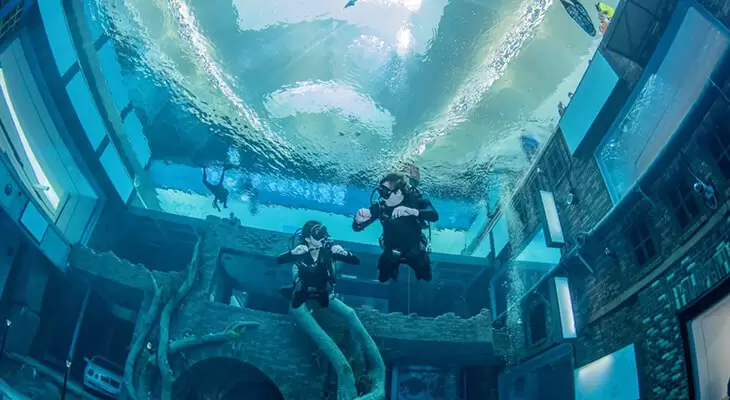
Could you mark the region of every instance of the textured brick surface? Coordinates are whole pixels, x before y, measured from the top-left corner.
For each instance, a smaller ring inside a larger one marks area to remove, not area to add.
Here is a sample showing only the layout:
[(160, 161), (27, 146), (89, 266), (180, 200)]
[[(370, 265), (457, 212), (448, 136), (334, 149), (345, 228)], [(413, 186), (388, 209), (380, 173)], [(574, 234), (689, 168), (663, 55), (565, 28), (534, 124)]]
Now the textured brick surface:
[[(233, 321), (243, 319), (259, 322), (260, 327), (248, 329), (239, 339), (226, 344), (189, 349), (171, 360), (174, 372), (178, 375), (199, 361), (217, 357), (233, 357), (257, 367), (275, 383), (287, 399), (307, 399), (320, 398), (328, 384), (326, 363), (318, 363), (317, 349), (290, 316), (237, 308), (208, 300), (217, 288), (216, 284), (221, 278), (219, 256), (222, 250), (227, 251), (273, 255), (287, 245), (276, 240), (281, 234), (235, 227), (218, 218), (209, 218), (201, 246), (203, 261), (198, 281), (171, 327), (171, 340), (191, 335), (200, 335), (222, 331)], [(447, 367), (455, 365), (492, 365), (497, 362), (492, 343), (491, 317), (487, 309), (470, 319), (463, 319), (452, 314), (431, 318), (396, 313), (384, 314), (369, 307), (356, 310), (363, 324), (376, 341), (387, 364), (419, 364)], [(73, 248), (70, 260), (72, 269), (106, 291), (110, 299), (127, 303), (136, 301), (137, 305), (149, 302), (149, 296), (145, 296), (152, 288), (152, 279), (144, 266), (122, 260), (110, 253), (100, 254), (83, 247)], [(345, 338), (346, 329), (342, 320), (324, 310), (317, 310), (314, 315), (335, 341), (341, 343)], [(181, 274), (154, 271), (155, 278), (159, 284), (179, 286), (182, 278)]]
[[(579, 338), (574, 343), (576, 366), (582, 366), (632, 343), (636, 345), (642, 399), (681, 399), (689, 396), (683, 349), (676, 314), (678, 310), (699, 297), (730, 272), (730, 224), (726, 208), (714, 211), (702, 205), (701, 199), (697, 198), (700, 212), (686, 227), (681, 227), (666, 194), (685, 178), (684, 190), (690, 190), (695, 178), (676, 154), (661, 166), (662, 176), (641, 186), (646, 197), (634, 195), (631, 205), (610, 220), (581, 253), (593, 272), (589, 272), (580, 260), (574, 259), (562, 265), (557, 274), (569, 277)], [(554, 192), (568, 244), (571, 248), (577, 234), (590, 230), (613, 207), (607, 189), (594, 158), (582, 159), (570, 159), (570, 171), (560, 180), (542, 179), (541, 187)], [(727, 198), (730, 187), (709, 154), (705, 139), (717, 123), (726, 122), (730, 110), (724, 100), (717, 100), (681, 150), (695, 175), (719, 188), (721, 207)], [(548, 307), (546, 322), (549, 328), (547, 340), (531, 345), (526, 344), (528, 314), (540, 297), (536, 295), (527, 298), (521, 306), (523, 323), (516, 335), (521, 337), (503, 338), (510, 330), (495, 332), (496, 342), (505, 341), (511, 345), (507, 352), (509, 356), (524, 360), (559, 342), (556, 307)], [(645, 217), (658, 255), (644, 266), (638, 265), (626, 233), (628, 222), (639, 217)], [(718, 1), (699, 1), (727, 24), (729, 20), (730, 3)], [(513, 255), (525, 246), (526, 232), (511, 233)], [(562, 133), (558, 133), (547, 146), (558, 143), (568, 157), (563, 142)], [(566, 204), (566, 198), (571, 189), (580, 202), (571, 206)], [(525, 232), (538, 225), (533, 216), (525, 219)], [(524, 186), (517, 190), (513, 199), (517, 201), (528, 195)], [(536, 163), (543, 166), (546, 151)], [(722, 91), (727, 95), (730, 85), (725, 84)], [(547, 291), (544, 286), (537, 289), (544, 296)], [(605, 247), (613, 251), (612, 255), (604, 254)]]

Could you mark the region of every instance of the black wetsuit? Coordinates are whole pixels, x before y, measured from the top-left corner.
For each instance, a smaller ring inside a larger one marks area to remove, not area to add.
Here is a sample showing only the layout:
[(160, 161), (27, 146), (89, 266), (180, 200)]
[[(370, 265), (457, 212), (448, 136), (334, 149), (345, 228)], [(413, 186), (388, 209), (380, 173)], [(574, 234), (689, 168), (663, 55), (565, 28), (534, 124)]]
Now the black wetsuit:
[(278, 264), (282, 264), (295, 263), (298, 268), (297, 277), (294, 283), (294, 289), (292, 297), (292, 307), (297, 308), (309, 300), (318, 300), (323, 307), (329, 306), (329, 298), (335, 278), (333, 265), (335, 261), (339, 261), (355, 265), (360, 263), (358, 257), (349, 252), (345, 255), (332, 253), (331, 249), (332, 245), (328, 242), (319, 251), (318, 259), (315, 261), (309, 252), (298, 255), (287, 252), (278, 256), (276, 260)]
[(224, 208), (227, 208), (227, 200), (229, 193), (227, 189), (223, 187), (223, 182), (226, 172), (228, 168), (224, 168), (221, 174), (219, 182), (215, 185), (210, 183), (207, 178), (207, 170), (203, 167), (203, 183), (214, 196), (213, 206), (216, 210), (221, 211), (220, 207), (218, 204), (220, 201)]
[[(437, 212), (428, 200), (419, 197), (410, 201), (406, 200), (399, 205), (419, 210), (419, 216), (408, 216), (397, 218), (392, 218), (392, 212), (397, 207), (388, 207), (381, 203), (371, 205), (370, 210), (371, 215), (370, 219), (361, 224), (354, 221), (352, 226), (354, 231), (361, 231), (374, 222), (379, 219), (383, 228), (383, 236), (381, 240), (381, 246), (385, 249), (378, 261), (379, 278), (380, 282), (385, 282), (390, 279), (397, 279), (399, 264), (404, 263), (410, 266), (415, 272), (417, 279), (428, 281), (432, 280), (432, 274), (429, 254), (427, 250), (427, 240), (421, 231), (426, 227), (426, 222), (437, 222), (439, 217)], [(393, 250), (400, 251), (400, 256), (395, 255)]]

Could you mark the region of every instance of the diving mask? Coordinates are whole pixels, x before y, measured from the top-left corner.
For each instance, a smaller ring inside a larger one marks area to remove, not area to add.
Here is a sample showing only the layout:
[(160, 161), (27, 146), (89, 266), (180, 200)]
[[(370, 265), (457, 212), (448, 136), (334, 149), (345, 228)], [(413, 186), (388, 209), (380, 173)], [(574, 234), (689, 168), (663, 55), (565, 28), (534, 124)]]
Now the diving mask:
[(393, 193), (398, 191), (398, 189), (391, 189), (383, 185), (381, 185), (377, 187), (377, 192), (382, 199), (388, 199), (391, 195)]

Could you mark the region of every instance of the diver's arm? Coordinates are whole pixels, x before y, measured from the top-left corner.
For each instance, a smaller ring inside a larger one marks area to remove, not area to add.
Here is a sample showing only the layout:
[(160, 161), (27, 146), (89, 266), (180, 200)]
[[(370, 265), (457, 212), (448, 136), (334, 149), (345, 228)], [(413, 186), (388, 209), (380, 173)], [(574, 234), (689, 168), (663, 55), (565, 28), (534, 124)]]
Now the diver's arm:
[(338, 245), (334, 245), (331, 250), (332, 252), (332, 259), (335, 261), (340, 261), (348, 264), (355, 265), (361, 264), (359, 258), (350, 252), (346, 251), (345, 249)]
[(370, 218), (366, 221), (362, 223), (358, 224), (354, 217), (352, 227), (355, 232), (359, 232), (363, 230), (377, 220), (380, 216), (380, 206), (377, 204), (372, 204), (369, 209), (371, 214)]
[(291, 251), (288, 251), (277, 256), (276, 260), (277, 264), (282, 264), (293, 263), (299, 260), (300, 255), (296, 255), (291, 253)]
[(433, 206), (429, 200), (422, 199), (418, 201), (417, 206), (418, 213), (417, 218), (422, 221), (431, 222), (436, 222), (440, 219), (438, 213)]

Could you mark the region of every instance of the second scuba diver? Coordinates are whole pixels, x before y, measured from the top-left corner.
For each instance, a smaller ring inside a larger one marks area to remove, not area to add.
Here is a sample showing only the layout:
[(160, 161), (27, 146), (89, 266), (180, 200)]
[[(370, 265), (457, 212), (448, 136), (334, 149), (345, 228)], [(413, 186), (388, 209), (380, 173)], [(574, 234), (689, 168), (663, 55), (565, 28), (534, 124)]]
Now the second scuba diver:
[(398, 172), (388, 174), (380, 180), (379, 185), (375, 190), (381, 199), (369, 207), (360, 209), (355, 216), (352, 225), (354, 231), (361, 231), (374, 222), (380, 220), (383, 230), (383, 235), (379, 241), (383, 250), (378, 262), (379, 279), (381, 283), (397, 279), (399, 265), (405, 263), (413, 269), (418, 280), (431, 281), (432, 275), (429, 255), (430, 245), (422, 230), (428, 227), (428, 223), (438, 221), (439, 216), (429, 200), (425, 199), (417, 189), (411, 185), (406, 174)]
[(207, 168), (203, 166), (203, 174), (202, 179), (203, 183), (209, 191), (213, 194), (214, 198), (212, 204), (215, 209), (220, 212), (221, 210), (219, 203), (224, 206), (222, 207), (227, 209), (227, 204), (229, 192), (223, 185), (225, 174), (229, 169), (233, 168), (233, 165), (227, 164), (223, 167), (220, 177), (219, 181), (215, 184), (208, 181)]
[(316, 221), (308, 221), (301, 229), (299, 244), (291, 250), (278, 256), (276, 260), (278, 264), (294, 263), (292, 269), (294, 289), (292, 296), (292, 307), (296, 309), (309, 300), (317, 300), (322, 307), (327, 307), (334, 288), (335, 278), (335, 262), (339, 261), (355, 265), (360, 263), (359, 258), (347, 251), (341, 246), (333, 243), (324, 225)]

